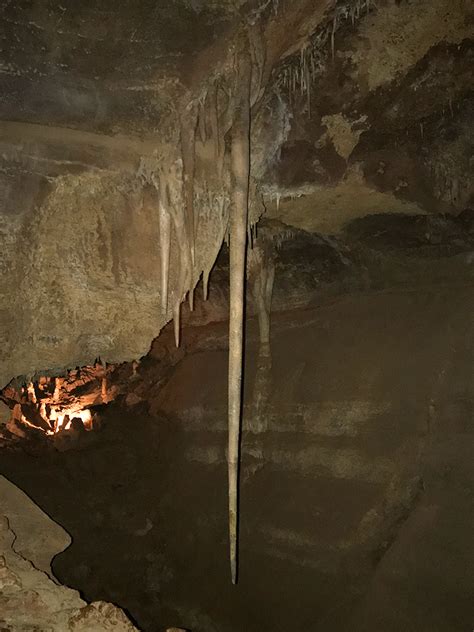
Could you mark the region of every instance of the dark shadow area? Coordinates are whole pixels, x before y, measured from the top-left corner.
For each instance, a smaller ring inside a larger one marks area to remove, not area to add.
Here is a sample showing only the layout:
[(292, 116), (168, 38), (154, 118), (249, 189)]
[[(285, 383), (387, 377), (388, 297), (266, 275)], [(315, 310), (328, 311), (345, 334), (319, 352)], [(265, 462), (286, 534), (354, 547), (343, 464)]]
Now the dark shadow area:
[[(349, 294), (316, 309), (274, 316), (271, 362), (258, 357), (253, 321), (248, 331), (241, 490), (240, 577), (236, 588), (230, 584), (227, 535), (226, 398), (227, 353), (222, 344), (221, 325), (202, 328), (201, 344), (207, 349), (187, 354), (174, 368), (158, 393), (130, 408), (121, 402), (104, 407), (94, 441), (83, 449), (36, 451), (4, 450), (0, 470), (23, 489), (74, 537), (72, 546), (54, 560), (54, 571), (62, 582), (79, 589), (87, 600), (106, 599), (125, 608), (144, 631), (160, 631), (172, 623), (199, 632), (342, 630), (463, 630), (473, 618), (472, 595), (474, 556), (471, 527), (473, 515), (472, 422), (472, 286), (460, 289), (378, 292)], [(145, 369), (151, 376), (154, 360)]]

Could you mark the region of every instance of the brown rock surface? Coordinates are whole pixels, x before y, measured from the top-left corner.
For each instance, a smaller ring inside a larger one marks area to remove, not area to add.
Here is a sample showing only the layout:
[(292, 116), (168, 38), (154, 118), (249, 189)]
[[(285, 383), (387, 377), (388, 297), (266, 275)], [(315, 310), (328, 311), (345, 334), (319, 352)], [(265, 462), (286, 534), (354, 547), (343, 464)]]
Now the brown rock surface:
[[(205, 111), (201, 131), (209, 138), (196, 140), (196, 196), (202, 200), (196, 238), (196, 262), (187, 288), (196, 285), (203, 270), (209, 271), (222, 243), (227, 215), (225, 183), (216, 183), (212, 114), (208, 96), (218, 79), (224, 90), (218, 97), (219, 123), (223, 135), (232, 124), (223, 93), (232, 91), (234, 71), (232, 44), (241, 27), (235, 3), (224, 1), (209, 3), (181, 1), (159, 5), (148, 0), (135, 4), (105, 5), (103, 11), (68, 1), (48, 12), (22, 1), (0, 8), (0, 19), (7, 44), (2, 64), (0, 110), (0, 272), (4, 281), (0, 286), (0, 387), (13, 377), (92, 363), (98, 356), (113, 362), (141, 357), (169, 319), (180, 291), (179, 235), (172, 235), (168, 310), (160, 309), (160, 241), (157, 205), (144, 200), (143, 181), (154, 177), (163, 157), (175, 156), (179, 142), (176, 116), (180, 106), (200, 102)], [(459, 212), (471, 204), (472, 108), (472, 8), (468, 2), (440, 0), (399, 1), (280, 1), (240, 4), (253, 28), (253, 62), (262, 86), (253, 85), (254, 116), (252, 153), (254, 176), (266, 199), (268, 214), (299, 227), (331, 233), (341, 232), (349, 221), (374, 213), (406, 213)], [(290, 64), (302, 77), (298, 64), (312, 51), (314, 70), (309, 88), (282, 89), (279, 72)], [(113, 15), (114, 37), (104, 37), (103, 24)], [(252, 222), (262, 210), (251, 205)]]
[(66, 548), (71, 540), (68, 534), (52, 520), (22, 492), (5, 478), (0, 476), (0, 629), (10, 632), (36, 631), (40, 632), (65, 632), (69, 630), (79, 632), (104, 632), (109, 629), (118, 632), (131, 632), (136, 629), (120, 609), (109, 603), (96, 602), (89, 605), (81, 599), (78, 592), (57, 584), (51, 572), (50, 565), (52, 557)]

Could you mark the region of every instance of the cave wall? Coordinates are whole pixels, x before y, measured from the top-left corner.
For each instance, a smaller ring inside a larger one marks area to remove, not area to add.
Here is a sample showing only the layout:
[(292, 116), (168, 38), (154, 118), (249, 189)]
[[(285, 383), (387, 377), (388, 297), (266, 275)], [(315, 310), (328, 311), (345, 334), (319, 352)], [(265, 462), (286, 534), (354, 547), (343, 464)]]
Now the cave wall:
[[(11, 43), (2, 79), (6, 91), (1, 101), (2, 151), (1, 267), (3, 275), (0, 338), (4, 352), (0, 380), (3, 386), (10, 378), (92, 362), (96, 357), (111, 361), (137, 358), (147, 352), (150, 342), (171, 317), (179, 320), (179, 305), (201, 276), (209, 274), (225, 235), (229, 209), (229, 168), (225, 163), (225, 133), (232, 127), (235, 62), (233, 45), (244, 29), (234, 3), (218, 3), (205, 10), (199, 3), (180, 3), (167, 9), (146, 1), (137, 6), (74, 9), (75, 4), (43, 7), (22, 3), (0, 9), (4, 38)], [(179, 127), (200, 108), (200, 146), (196, 148), (196, 210), (192, 221), (183, 217), (190, 171), (183, 139), (195, 134), (196, 117), (185, 132)], [(166, 193), (173, 207), (168, 288), (165, 292), (156, 254), (164, 252), (165, 231), (157, 233), (159, 205), (158, 192)], [(255, 51), (263, 50), (265, 40), (277, 42), (273, 55), (259, 58), (260, 71), (267, 74), (289, 43), (277, 21), (262, 35), (259, 22), (262, 11), (258, 7), (248, 26), (257, 21)], [(290, 42), (302, 37), (321, 19), (328, 1), (308, 11), (309, 3), (285, 7), (295, 26)], [(210, 103), (219, 81), (230, 94), (230, 102), (218, 113), (219, 103)], [(248, 222), (255, 223), (262, 211), (254, 194)], [(104, 39), (102, 24), (111, 18), (117, 30)], [(257, 101), (262, 87), (254, 76), (253, 101)], [(191, 21), (197, 40), (186, 37)], [(75, 36), (69, 37), (72, 27), (79, 27)], [(164, 32), (155, 39), (155, 28)]]
[[(369, 3), (358, 12), (336, 12), (335, 30), (319, 31), (315, 45), (309, 44), (299, 58), (287, 63), (279, 75), (282, 96), (291, 112), (290, 130), (280, 149), (280, 160), (271, 167), (264, 178), (264, 188), (269, 215), (308, 230), (338, 233), (351, 220), (361, 216), (379, 213), (422, 214), (440, 212), (455, 214), (472, 205), (473, 193), (471, 176), (473, 145), (472, 129), (473, 37), (474, 33), (472, 9), (463, 1), (426, 1), (378, 2), (376, 9)], [(304, 79), (307, 68), (311, 69), (311, 82)], [(323, 48), (318, 47), (321, 39), (325, 42)]]
[[(106, 3), (101, 9), (67, 2), (60, 7), (27, 3), (5, 4), (0, 10), (3, 39), (9, 44), (3, 50), (0, 107), (0, 276), (0, 343), (2, 350), (0, 386), (13, 378), (92, 362), (97, 357), (114, 362), (143, 356), (184, 295), (212, 267), (224, 237), (229, 210), (228, 133), (232, 125), (232, 104), (225, 101), (234, 89), (235, 65), (234, 52), (243, 14), (250, 26), (253, 67), (252, 177), (255, 185), (250, 222), (256, 222), (263, 211), (258, 192), (263, 193), (267, 214), (294, 226), (328, 234), (340, 233), (351, 220), (381, 212), (408, 214), (457, 213), (472, 203), (472, 93), (472, 9), (462, 0), (357, 2), (311, 1), (238, 4), (230, 2), (180, 2), (161, 7), (146, 1), (116, 7)], [(182, 228), (172, 230), (169, 300), (166, 310), (162, 305), (158, 199), (148, 193), (159, 172), (166, 173), (180, 161), (179, 115), (198, 108), (200, 129), (196, 142), (196, 213), (203, 219), (196, 235), (196, 262), (182, 282)], [(311, 53), (315, 69), (305, 88), (297, 69)], [(291, 88), (282, 79), (290, 66), (295, 78)], [(111, 23), (114, 31), (104, 38), (104, 25)]]
[[(161, 306), (160, 273), (160, 244), (158, 204), (144, 193), (143, 185), (134, 172), (103, 169), (54, 177), (40, 200), (32, 194), (31, 207), (22, 213), (16, 213), (4, 223), (2, 265), (5, 272), (2, 287), (1, 342), (7, 362), (0, 379), (3, 385), (11, 376), (32, 374), (37, 370), (60, 370), (64, 367), (91, 364), (99, 357), (110, 362), (139, 358), (148, 351), (150, 343), (172, 316), (171, 299), (165, 312)], [(214, 221), (216, 228), (214, 236), (206, 218), (202, 218), (196, 240), (199, 246), (196, 269), (211, 268), (222, 239), (222, 223)], [(172, 233), (169, 290), (171, 295), (179, 290), (179, 240)], [(192, 282), (197, 283), (199, 275), (197, 271)]]
[[(472, 231), (468, 219), (430, 217), (437, 229), (426, 239), (427, 217), (393, 215), (360, 219), (347, 230), (344, 240), (299, 234), (281, 247), (275, 299), (285, 311), (273, 314), (272, 357), (259, 357), (257, 323), (248, 319), (242, 447), (241, 520), (241, 582), (233, 587), (228, 579), (226, 512), (226, 404), (227, 328), (224, 322), (185, 328), (182, 347), (175, 349), (172, 328), (165, 328), (116, 403), (102, 409), (98, 429), (63, 450), (47, 436), (42, 444), (30, 440), (27, 450), (2, 448), (1, 469), (71, 533), (75, 543), (54, 560), (53, 570), (64, 583), (83, 589), (88, 600), (104, 599), (124, 606), (145, 630), (172, 623), (197, 632), (284, 630), (406, 630), (452, 632), (472, 621), (473, 550), (471, 533), (473, 473), (472, 440), (473, 385), (470, 371), (474, 347)], [(218, 260), (217, 278), (226, 286), (226, 260)], [(225, 314), (225, 300), (218, 298), (215, 312)]]

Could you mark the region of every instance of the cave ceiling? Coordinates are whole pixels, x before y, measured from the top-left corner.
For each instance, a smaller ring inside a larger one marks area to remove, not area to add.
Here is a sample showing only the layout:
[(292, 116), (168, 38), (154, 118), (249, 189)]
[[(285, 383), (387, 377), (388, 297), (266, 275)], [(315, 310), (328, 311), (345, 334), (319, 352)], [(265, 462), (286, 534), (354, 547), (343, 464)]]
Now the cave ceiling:
[[(90, 363), (98, 356), (110, 361), (130, 360), (143, 355), (184, 296), (210, 271), (226, 233), (229, 205), (225, 163), (232, 118), (236, 45), (243, 23), (249, 28), (252, 57), (252, 199), (250, 223), (265, 214), (301, 229), (329, 234), (341, 233), (354, 219), (377, 213), (457, 213), (472, 205), (473, 127), (474, 10), (469, 0), (275, 0), (252, 2), (189, 0), (60, 1), (4, 0), (0, 1), (0, 304), (1, 386), (14, 377)], [(196, 134), (195, 251), (184, 280), (179, 217), (173, 225), (169, 269), (169, 305), (163, 309), (161, 241), (156, 182), (184, 177), (173, 173), (182, 121), (191, 111), (199, 121)]]

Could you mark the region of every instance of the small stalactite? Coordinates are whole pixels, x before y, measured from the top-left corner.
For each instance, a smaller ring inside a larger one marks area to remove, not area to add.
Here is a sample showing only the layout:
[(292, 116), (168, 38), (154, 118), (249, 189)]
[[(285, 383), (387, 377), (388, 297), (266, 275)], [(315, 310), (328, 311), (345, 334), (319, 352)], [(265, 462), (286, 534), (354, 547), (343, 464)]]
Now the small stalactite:
[(285, 91), (290, 108), (295, 106), (299, 101), (299, 97), (306, 95), (306, 108), (309, 119), (311, 116), (311, 90), (317, 76), (327, 67), (329, 58), (335, 61), (336, 51), (336, 34), (339, 28), (345, 21), (350, 20), (353, 26), (365, 15), (369, 15), (371, 10), (376, 10), (377, 6), (373, 0), (343, 0), (335, 3), (335, 7), (328, 15), (325, 21), (312, 37), (303, 45), (298, 54), (294, 54), (276, 72), (276, 83), (278, 88)]
[(175, 298), (173, 306), (173, 324), (175, 343), (176, 347), (178, 348), (180, 344), (180, 319), (181, 299), (179, 298)]
[(216, 165), (218, 165), (220, 161), (220, 157), (221, 153), (220, 146), (219, 119), (218, 100), (218, 87), (217, 83), (213, 86), (212, 95), (212, 101), (210, 115), (211, 129), (212, 137), (214, 145), (214, 160)]
[(196, 103), (191, 100), (180, 114), (180, 129), (181, 147), (183, 170), (184, 202), (186, 214), (186, 228), (188, 236), (191, 260), (194, 266), (195, 260), (195, 228), (194, 205), (194, 188), (195, 166), (195, 144), (198, 113), (198, 107)]
[(177, 159), (169, 166), (168, 177), (168, 182), (170, 194), (170, 212), (173, 223), (176, 239), (178, 246), (179, 274), (177, 287), (173, 293), (173, 306), (172, 304), (176, 347), (178, 347), (180, 342), (180, 318), (181, 304), (191, 286), (192, 280), (192, 271), (193, 267), (191, 258), (190, 237), (187, 228), (186, 217), (186, 213), (183, 202), (184, 197), (183, 165), (181, 159)]
[(207, 140), (206, 118), (206, 114), (205, 109), (206, 105), (207, 91), (199, 101), (198, 114), (198, 126), (200, 142), (204, 144)]
[(204, 270), (203, 275), (203, 297), (204, 301), (208, 301), (208, 295), (209, 279), (210, 271), (208, 270)]

